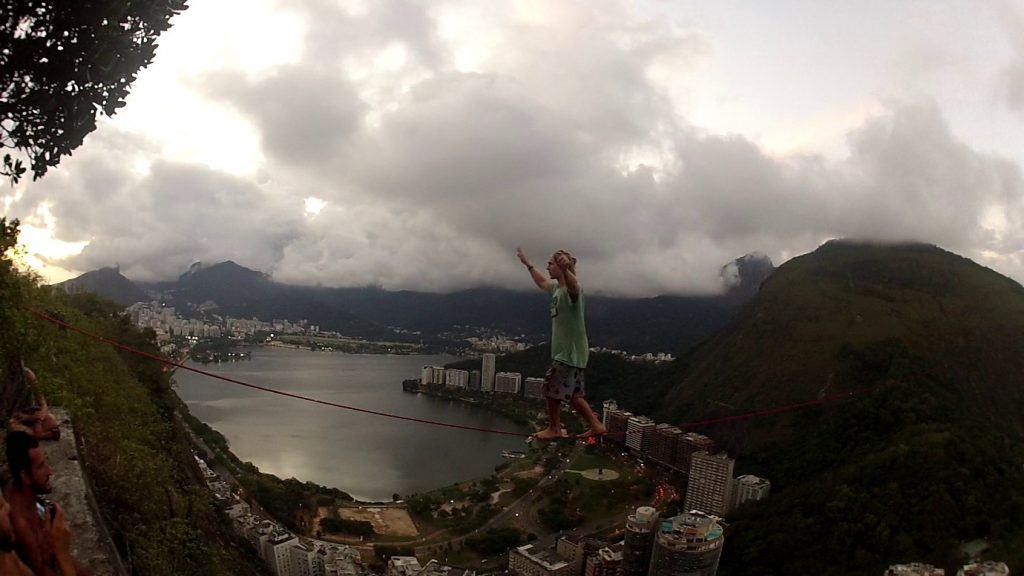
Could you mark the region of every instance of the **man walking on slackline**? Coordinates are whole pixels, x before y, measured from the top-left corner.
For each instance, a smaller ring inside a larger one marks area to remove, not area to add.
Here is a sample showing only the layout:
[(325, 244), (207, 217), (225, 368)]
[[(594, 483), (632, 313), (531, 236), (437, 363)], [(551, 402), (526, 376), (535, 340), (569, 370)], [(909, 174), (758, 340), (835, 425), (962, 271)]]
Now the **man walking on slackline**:
[(549, 419), (548, 427), (535, 433), (532, 437), (541, 440), (550, 440), (566, 436), (560, 424), (561, 402), (567, 402), (588, 425), (588, 429), (577, 437), (581, 438), (603, 435), (606, 430), (584, 398), (584, 372), (590, 354), (584, 319), (584, 296), (576, 275), (576, 259), (568, 251), (560, 250), (552, 255), (547, 264), (548, 275), (553, 283), (535, 268), (521, 248), (517, 248), (517, 257), (526, 267), (536, 285), (550, 296), (550, 313), (552, 321), (552, 334), (551, 349), (552, 365), (545, 375), (543, 388)]

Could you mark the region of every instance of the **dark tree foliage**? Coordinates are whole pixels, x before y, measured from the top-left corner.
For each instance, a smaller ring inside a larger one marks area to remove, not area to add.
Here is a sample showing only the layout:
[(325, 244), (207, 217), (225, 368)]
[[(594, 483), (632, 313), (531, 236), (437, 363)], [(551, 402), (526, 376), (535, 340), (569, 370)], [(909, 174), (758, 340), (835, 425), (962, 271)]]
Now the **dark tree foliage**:
[(489, 530), (482, 535), (470, 537), (466, 541), (466, 546), (480, 554), (489, 556), (503, 552), (522, 543), (524, 536), (522, 532), (514, 528), (508, 527)]
[(15, 219), (9, 221), (5, 218), (0, 217), (0, 296), (2, 296), (0, 308), (0, 421), (6, 422), (16, 409), (24, 406), (31, 396), (23, 377), (22, 368), (25, 329), (24, 318), (19, 308), (23, 303), (23, 294), (30, 282), (25, 275), (17, 273), (14, 261), (19, 231), (19, 221)]
[[(153, 61), (158, 36), (170, 26), (170, 18), (186, 8), (186, 0), (75, 0), (0, 0), (0, 148), (18, 149), (28, 156), (34, 180), (41, 177), (63, 157), (70, 154), (96, 126), (96, 113), (112, 115), (122, 106), (138, 71)], [(26, 167), (7, 153), (0, 173), (16, 182), (26, 171)]]
[(351, 520), (340, 518), (331, 518), (321, 518), (319, 522), (320, 526), (324, 531), (332, 533), (344, 533), (364, 536), (368, 536), (374, 534), (373, 524), (367, 521)]
[(386, 560), (394, 556), (414, 556), (415, 552), (414, 548), (410, 546), (396, 545), (390, 545), (374, 544), (373, 547), (374, 553), (382, 560)]

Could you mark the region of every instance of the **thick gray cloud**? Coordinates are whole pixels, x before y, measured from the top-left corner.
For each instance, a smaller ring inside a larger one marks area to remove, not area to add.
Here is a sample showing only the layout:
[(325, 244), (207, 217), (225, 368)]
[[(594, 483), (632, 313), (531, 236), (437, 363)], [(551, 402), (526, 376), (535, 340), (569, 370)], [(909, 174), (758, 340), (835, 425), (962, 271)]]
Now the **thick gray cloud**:
[(158, 159), (144, 171), (132, 171), (133, 153), (146, 143), (106, 128), (90, 137), (94, 139), (52, 176), (40, 181), (12, 207), (12, 213), (29, 213), (32, 205), (47, 202), (60, 225), (61, 239), (69, 241), (90, 240), (83, 251), (64, 264), (82, 271), (117, 264), (131, 278), (142, 280), (173, 279), (196, 260), (214, 262), (231, 259), (265, 270), (272, 270), (295, 235), (298, 222), (302, 220), (302, 199), (271, 194), (251, 182), (200, 166)]
[[(306, 0), (287, 5), (307, 24), (300, 60), (252, 75), (228, 68), (191, 79), (205, 99), (238, 112), (253, 124), (264, 158), (257, 177), (228, 175), (205, 166), (164, 159), (161, 146), (108, 125), (96, 132), (76, 156), (26, 191), (12, 211), (28, 215), (39, 202), (50, 202), (62, 239), (91, 241), (84, 251), (64, 264), (82, 270), (118, 263), (129, 276), (148, 279), (174, 276), (194, 261), (234, 260), (288, 282), (333, 285), (377, 285), (392, 289), (450, 290), (485, 284), (527, 288), (529, 283), (513, 255), (519, 244), (540, 264), (554, 248), (570, 249), (580, 258), (580, 274), (590, 291), (634, 295), (720, 290), (719, 267), (743, 254), (760, 250), (779, 263), (835, 237), (929, 241), (1024, 279), (1024, 184), (1019, 163), (974, 149), (955, 134), (940, 106), (930, 98), (892, 100), (849, 132), (846, 156), (774, 155), (744, 135), (715, 133), (690, 123), (672, 95), (716, 49), (705, 35), (655, 19), (638, 19), (613, 6), (597, 15), (585, 4), (561, 4), (546, 20), (512, 19), (505, 13), (479, 15), (473, 26), (491, 27), (476, 70), (460, 69), (455, 62), (466, 55), (443, 34), (445, 11), (430, 4), (368, 3), (362, 12), (348, 12), (333, 3)], [(304, 213), (307, 196), (327, 202), (319, 214)], [(398, 56), (380, 65), (380, 54), (399, 46)], [(152, 159), (148, 171), (136, 169), (139, 157)], [(680, 82), (666, 88), (666, 70)]]
[(1003, 2), (1000, 6), (1000, 11), (1001, 20), (1006, 30), (1007, 37), (1013, 49), (1014, 58), (1002, 72), (998, 90), (998, 96), (1007, 106), (1018, 111), (1024, 111), (1024, 10), (1015, 9), (1009, 2)]
[(288, 66), (276, 70), (271, 76), (252, 81), (237, 73), (227, 72), (207, 76), (202, 83), (202, 90), (209, 98), (233, 103), (240, 111), (253, 119), (260, 134), (262, 146), (269, 156), (281, 162), (309, 166), (331, 161), (339, 152), (346, 139), (357, 130), (364, 112), (363, 105), (350, 82), (337, 75), (327, 75), (306, 67)]

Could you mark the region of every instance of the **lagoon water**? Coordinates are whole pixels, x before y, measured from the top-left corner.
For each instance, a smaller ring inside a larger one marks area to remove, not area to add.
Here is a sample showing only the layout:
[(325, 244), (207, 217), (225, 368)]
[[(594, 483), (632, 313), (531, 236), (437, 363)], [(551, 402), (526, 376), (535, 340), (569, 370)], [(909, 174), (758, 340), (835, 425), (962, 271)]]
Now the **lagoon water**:
[[(176, 391), (194, 415), (224, 435), (238, 458), (252, 462), (265, 472), (339, 488), (362, 500), (390, 500), (394, 493), (406, 495), (489, 474), (502, 461), (501, 452), (506, 449), (524, 450), (524, 438), (430, 426), (330, 407), (250, 389), (185, 370), (176, 371)], [(501, 416), (471, 405), (401, 391), (401, 380), (418, 378), (422, 365), (440, 365), (457, 359), (449, 356), (403, 356), (330, 353), (272, 347), (252, 347), (252, 360), (218, 364), (195, 365), (207, 371), (246, 382), (360, 408), (469, 426), (520, 432), (526, 431)]]

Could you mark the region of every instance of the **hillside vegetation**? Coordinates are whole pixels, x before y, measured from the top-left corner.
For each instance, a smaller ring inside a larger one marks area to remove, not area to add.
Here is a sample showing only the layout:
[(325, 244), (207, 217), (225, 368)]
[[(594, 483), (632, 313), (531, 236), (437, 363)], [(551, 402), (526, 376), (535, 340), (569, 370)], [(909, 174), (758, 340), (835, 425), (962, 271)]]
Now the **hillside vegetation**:
[(730, 521), (721, 574), (878, 574), (890, 563), (920, 561), (943, 566), (951, 574), (962, 563), (961, 544), (982, 539), (991, 546), (985, 556), (1007, 562), (1015, 570), (1024, 569), (1024, 447), (1024, 289), (1018, 284), (957, 255), (926, 245), (885, 246), (832, 241), (815, 252), (793, 260), (779, 268), (729, 328), (696, 348), (672, 368), (673, 387), (657, 417), (673, 422), (743, 413), (838, 395), (841, 400), (791, 413), (708, 427), (702, 431), (719, 441), (737, 460), (737, 473), (755, 473), (773, 481), (772, 497), (742, 509)]
[(120, 552), (133, 574), (155, 575), (210, 574), (265, 574), (265, 570), (234, 534), (225, 515), (219, 512), (199, 475), (183, 425), (173, 416), (177, 400), (160, 365), (122, 352), (37, 319), (21, 307), (28, 306), (59, 317), (72, 324), (156, 355), (152, 332), (135, 330), (114, 304), (91, 295), (70, 295), (41, 285), (36, 278), (15, 269), (17, 226), (0, 219), (0, 327), (1, 386), (10, 393), (23, 361), (39, 376), (39, 385), (50, 403), (68, 408), (77, 433), (82, 464), (94, 488), (101, 511)]

